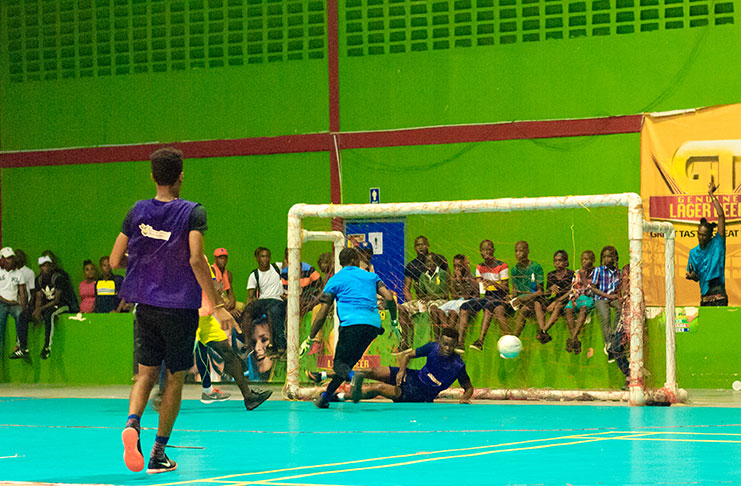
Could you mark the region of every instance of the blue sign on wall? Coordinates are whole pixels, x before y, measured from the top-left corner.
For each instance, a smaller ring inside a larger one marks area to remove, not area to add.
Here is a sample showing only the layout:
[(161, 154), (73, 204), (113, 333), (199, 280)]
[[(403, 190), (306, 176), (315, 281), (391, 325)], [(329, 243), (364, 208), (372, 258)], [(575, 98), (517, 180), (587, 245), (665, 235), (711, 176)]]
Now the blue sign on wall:
[(405, 223), (403, 220), (390, 222), (364, 221), (346, 221), (345, 230), (348, 240), (354, 239), (352, 235), (357, 235), (355, 239), (361, 238), (372, 243), (374, 250), (372, 261), (375, 271), (384, 282), (387, 287), (398, 294), (399, 302), (403, 302), (403, 291), (405, 256), (404, 252), (405, 244)]

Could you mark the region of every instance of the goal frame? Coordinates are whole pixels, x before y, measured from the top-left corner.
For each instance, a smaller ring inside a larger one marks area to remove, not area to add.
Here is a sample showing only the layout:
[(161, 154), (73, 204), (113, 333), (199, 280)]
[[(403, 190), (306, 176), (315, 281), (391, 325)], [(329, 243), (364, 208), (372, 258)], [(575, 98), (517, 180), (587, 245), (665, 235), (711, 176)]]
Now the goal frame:
[[(335, 268), (339, 270), (338, 253), (344, 245), (344, 235), (340, 232), (315, 232), (302, 230), (303, 218), (388, 218), (414, 215), (528, 211), (627, 206), (630, 272), (630, 305), (632, 310), (643, 309), (642, 245), (644, 232), (662, 233), (665, 239), (665, 290), (666, 382), (661, 389), (647, 389), (643, 380), (645, 312), (630, 312), (630, 373), (628, 390), (558, 390), (530, 388), (526, 389), (481, 389), (476, 391), (473, 398), (498, 399), (526, 399), (629, 401), (630, 405), (639, 406), (655, 402), (668, 403), (687, 401), (687, 391), (678, 388), (676, 381), (675, 341), (674, 331), (675, 308), (674, 289), (674, 226), (667, 222), (648, 222), (644, 220), (642, 198), (636, 193), (573, 196), (400, 203), (335, 205), (331, 204), (296, 204), (289, 209), (287, 238), (288, 256), (287, 326), (287, 372), (285, 390), (288, 399), (305, 399), (316, 393), (315, 389), (300, 388), (299, 379), (299, 301), (300, 251), (304, 241), (316, 240), (335, 241)], [(462, 390), (450, 390), (443, 396), (458, 397)]]

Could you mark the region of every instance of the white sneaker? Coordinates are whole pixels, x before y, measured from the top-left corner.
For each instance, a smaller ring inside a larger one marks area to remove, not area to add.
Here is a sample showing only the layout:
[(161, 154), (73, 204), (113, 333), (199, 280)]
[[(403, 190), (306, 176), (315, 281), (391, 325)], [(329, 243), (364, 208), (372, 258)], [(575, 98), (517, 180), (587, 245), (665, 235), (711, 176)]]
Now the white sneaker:
[(200, 401), (205, 404), (224, 401), (228, 400), (231, 394), (227, 392), (222, 392), (218, 389), (214, 388), (212, 393), (208, 394), (202, 391), (202, 393)]

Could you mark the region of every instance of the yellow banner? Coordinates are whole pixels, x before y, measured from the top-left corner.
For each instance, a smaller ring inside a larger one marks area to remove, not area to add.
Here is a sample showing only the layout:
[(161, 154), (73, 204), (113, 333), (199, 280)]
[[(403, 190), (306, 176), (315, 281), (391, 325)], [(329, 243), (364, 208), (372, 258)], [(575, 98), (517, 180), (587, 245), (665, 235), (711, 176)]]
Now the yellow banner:
[[(708, 195), (708, 186), (712, 175), (718, 187), (717, 195), (726, 216), (726, 255), (725, 276), (729, 305), (741, 306), (741, 286), (738, 279), (741, 274), (741, 240), (738, 235), (741, 218), (741, 104), (694, 110), (673, 114), (645, 115), (641, 135), (641, 192), (646, 220), (671, 221), (677, 231), (675, 260), (676, 270), (676, 305), (681, 306), (697, 306), (700, 302), (699, 283), (685, 279), (689, 250), (698, 245), (697, 227), (701, 217), (717, 223), (717, 215)], [(647, 305), (664, 305), (664, 242), (661, 235), (646, 234), (644, 238), (644, 288)]]

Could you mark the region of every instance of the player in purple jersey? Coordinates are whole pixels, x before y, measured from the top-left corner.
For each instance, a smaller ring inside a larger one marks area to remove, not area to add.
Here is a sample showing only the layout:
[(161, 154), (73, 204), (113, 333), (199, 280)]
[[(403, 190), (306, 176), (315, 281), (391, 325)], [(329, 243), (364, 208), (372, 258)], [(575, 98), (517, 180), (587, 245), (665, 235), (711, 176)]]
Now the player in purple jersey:
[[(439, 342), (431, 342), (421, 347), (401, 353), (399, 367), (378, 367), (366, 372), (355, 372), (352, 382), (352, 398), (355, 403), (362, 399), (370, 399), (382, 396), (397, 402), (431, 402), (444, 390), (449, 388), (457, 379), (464, 391), (459, 403), (469, 403), (474, 390), (463, 361), (455, 352), (458, 335), (455, 329), (447, 327), (442, 330), (442, 335)], [(412, 358), (427, 357), (425, 366), (421, 370), (407, 369), (408, 363)], [(362, 385), (364, 378), (369, 378), (378, 381), (374, 384)]]
[[(205, 209), (199, 204), (179, 198), (183, 177), (182, 152), (171, 148), (163, 148), (151, 154), (151, 175), (156, 185), (156, 196), (152, 199), (138, 201), (127, 214), (110, 256), (110, 263), (115, 268), (127, 267), (127, 274), (121, 288), (121, 297), (135, 304), (136, 339), (134, 344), (139, 363), (139, 372), (130, 394), (129, 415), (122, 437), (124, 448), (124, 461), (130, 470), (139, 471), (145, 467), (140, 442), (140, 420), (163, 360), (167, 369), (167, 384), (160, 407), (157, 434), (146, 473), (160, 473), (175, 470), (177, 466), (164, 452), (180, 407), (185, 372), (193, 365), (193, 345), (197, 327), (202, 288), (212, 306), (214, 316), (226, 331), (237, 325), (214, 286), (203, 249), (203, 234), (207, 228)], [(258, 406), (262, 397), (254, 394), (244, 400), (248, 409)]]

